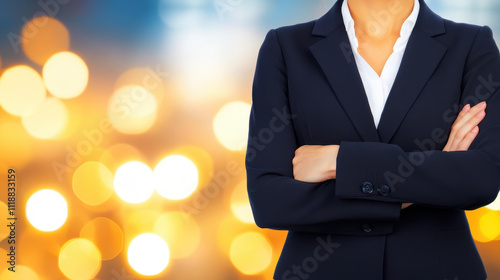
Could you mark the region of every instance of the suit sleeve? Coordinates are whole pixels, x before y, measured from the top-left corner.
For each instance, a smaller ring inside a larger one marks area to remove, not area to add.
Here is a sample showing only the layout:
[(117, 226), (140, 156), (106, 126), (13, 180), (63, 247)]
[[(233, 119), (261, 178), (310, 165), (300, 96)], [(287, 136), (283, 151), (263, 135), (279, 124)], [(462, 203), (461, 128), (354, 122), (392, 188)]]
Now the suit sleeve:
[[(497, 197), (500, 183), (500, 55), (489, 27), (483, 27), (479, 31), (468, 56), (463, 77), (461, 103), (474, 105), (484, 100), (487, 102), (486, 116), (479, 126), (479, 133), (469, 150), (452, 152), (432, 151), (405, 152), (397, 145), (383, 143), (341, 142), (337, 162), (337, 174), (336, 197), (350, 199), (366, 199), (376, 201), (398, 201), (411, 202), (430, 207), (472, 210), (491, 203)], [(371, 193), (365, 193), (358, 187), (360, 183), (371, 179), (375, 190)], [(377, 174), (376, 178), (367, 178), (367, 174)]]
[[(259, 227), (283, 230), (297, 230), (309, 232), (320, 232), (355, 235), (369, 235), (386, 234), (392, 231), (393, 225), (399, 218), (401, 203), (363, 200), (341, 200), (335, 196), (336, 182), (332, 180), (319, 183), (306, 183), (294, 179), (292, 163), (297, 144), (293, 123), (295, 116), (291, 114), (289, 103), (287, 83), (287, 71), (276, 30), (271, 30), (267, 35), (259, 53), (253, 86), (252, 97), (253, 101), (249, 124), (249, 137), (246, 158), (247, 184), (250, 202), (256, 223)], [(362, 228), (367, 222), (374, 227), (369, 233), (363, 231)]]

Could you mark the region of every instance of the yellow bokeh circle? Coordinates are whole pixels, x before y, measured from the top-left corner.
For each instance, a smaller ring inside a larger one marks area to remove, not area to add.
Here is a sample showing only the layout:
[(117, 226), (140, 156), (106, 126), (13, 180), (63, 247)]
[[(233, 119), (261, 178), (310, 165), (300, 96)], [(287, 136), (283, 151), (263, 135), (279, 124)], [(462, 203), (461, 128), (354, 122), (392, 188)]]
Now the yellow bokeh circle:
[(89, 75), (88, 69), (86, 63), (77, 55), (71, 52), (61, 52), (56, 54), (55, 54), (48, 59), (43, 68), (43, 79), (47, 89), (51, 93), (55, 96), (60, 98), (67, 99), (76, 97), (83, 93), (83, 92), (87, 86)]
[(245, 180), (236, 186), (233, 191), (231, 197), (231, 209), (234, 215), (242, 222), (250, 224), (254, 224), (254, 220), (252, 211), (248, 196)]
[(43, 231), (54, 231), (60, 228), (65, 223), (68, 213), (68, 208), (67, 203), (64, 197), (56, 191), (49, 189), (43, 189), (31, 195), (26, 205), (26, 215), (29, 222), (37, 229)]
[(233, 265), (242, 273), (248, 275), (255, 275), (265, 270), (270, 265), (272, 257), (272, 248), (268, 240), (261, 234), (254, 232), (247, 232), (238, 236), (233, 240), (230, 251), (230, 258)]
[(22, 123), (27, 132), (34, 137), (40, 139), (53, 139), (58, 137), (65, 128), (68, 121), (68, 112), (63, 102), (56, 98), (51, 97), (44, 100), (39, 109), (33, 114), (22, 118)]
[(26, 266), (22, 265), (17, 265), (16, 263), (15, 272), (13, 272), (7, 269), (7, 268), (2, 271), (0, 275), (0, 279), (5, 280), (38, 280), (40, 279), (38, 275), (30, 268)]
[(3, 120), (4, 121), (0, 121), (0, 135), (9, 135), (9, 137), (0, 137), (0, 154), (3, 162), (8, 164), (12, 166), (21, 167), (26, 163), (33, 159), (33, 150), (32, 139), (27, 133), (20, 122), (16, 121), (11, 122)]
[(499, 236), (500, 234), (500, 215), (498, 212), (494, 211), (490, 211), (486, 213), (479, 219), (479, 225), (481, 232), (483, 235), (489, 241), (493, 240)]
[(144, 233), (134, 238), (128, 247), (127, 256), (128, 261), (131, 267), (140, 274), (150, 276), (160, 274), (167, 266), (170, 259), (169, 248), (166, 242), (162, 238), (155, 234), (151, 233)]
[(156, 119), (157, 113), (157, 102), (153, 94), (143, 87), (138, 85), (129, 85), (120, 88), (114, 92), (110, 99), (108, 106), (108, 116), (114, 128), (120, 132), (126, 134), (140, 134), (149, 130), (153, 125)]
[(50, 56), (58, 52), (64, 51), (68, 49), (70, 44), (70, 37), (67, 28), (59, 21), (51, 17), (44, 16), (34, 18), (25, 24), (21, 33), (23, 40), (21, 40), (22, 48), (27, 57), (31, 59), (34, 62), (40, 65), (44, 64)]
[(232, 102), (225, 105), (218, 111), (213, 121), (213, 128), (217, 139), (226, 149), (233, 151), (240, 151), (245, 150), (247, 144), (249, 123), (249, 118), (251, 107), (251, 105), (244, 102), (238, 101), (236, 102)]
[(113, 184), (113, 176), (110, 170), (103, 164), (99, 162), (94, 162), (90, 161), (80, 165), (73, 175), (72, 184), (75, 195), (83, 202), (89, 205), (94, 206), (102, 204), (110, 198), (114, 191)]
[(199, 244), (200, 240), (200, 230), (195, 220), (186, 213), (178, 211), (164, 213), (155, 221), (154, 232), (165, 240), (169, 246), (171, 257), (173, 259), (189, 257), (195, 250)]
[(137, 204), (146, 201), (151, 196), (154, 191), (153, 171), (144, 163), (136, 161), (128, 162), (119, 167), (114, 176), (114, 187), (117, 194), (121, 199), (127, 202)]
[(160, 195), (168, 199), (177, 200), (183, 199), (191, 195), (195, 191), (198, 184), (198, 172), (197, 168), (191, 160), (181, 155), (171, 155), (163, 159), (154, 169), (154, 177), (156, 189)]
[(210, 183), (214, 173), (214, 163), (211, 155), (207, 151), (200, 147), (191, 145), (185, 145), (174, 148), (172, 151), (172, 154), (176, 154), (184, 156), (190, 159), (194, 163), (198, 170), (199, 180), (198, 186), (203, 187)]
[(101, 266), (101, 254), (96, 245), (87, 239), (79, 238), (75, 238), (66, 242), (62, 247), (59, 254), (59, 268), (66, 277), (73, 280), (80, 280), (93, 279), (99, 271)]
[(122, 143), (118, 143), (109, 147), (103, 152), (99, 158), (99, 162), (101, 162), (107, 166), (113, 174), (121, 165), (127, 162), (134, 161), (143, 161), (145, 158), (143, 154), (135, 147), (131, 145)]
[[(5, 203), (1, 201), (0, 202), (0, 219), (4, 221), (7, 221), (8, 215), (8, 205)], [(5, 227), (0, 227), (0, 241), (1, 241), (10, 235), (11, 229), (10, 231), (9, 227), (3, 226)]]
[(159, 71), (160, 69), (138, 67), (129, 69), (120, 75), (115, 84), (115, 88), (118, 89), (125, 86), (132, 85), (139, 85), (144, 88), (148, 91), (153, 94), (159, 105), (162, 102), (166, 94), (161, 75), (166, 75), (163, 71)]
[(107, 218), (99, 217), (88, 222), (81, 230), (80, 233), (80, 237), (89, 240), (95, 244), (99, 249), (102, 255), (102, 260), (109, 260), (114, 258), (122, 251), (124, 238), (123, 233), (120, 227), (113, 221)]
[(45, 86), (41, 77), (35, 70), (28, 66), (22, 65), (7, 68), (0, 78), (0, 105), (9, 113), (16, 116), (29, 116), (38, 111), (46, 96)]

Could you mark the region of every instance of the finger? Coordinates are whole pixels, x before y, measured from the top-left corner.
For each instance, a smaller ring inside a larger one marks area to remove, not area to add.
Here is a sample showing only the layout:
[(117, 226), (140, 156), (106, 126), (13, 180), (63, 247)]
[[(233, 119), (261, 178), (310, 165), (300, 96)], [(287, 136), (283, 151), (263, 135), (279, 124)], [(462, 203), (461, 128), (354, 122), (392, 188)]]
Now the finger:
[(457, 116), (457, 120), (454, 122), (453, 126), (459, 128), (481, 111), (484, 111), (486, 108), (486, 101), (485, 103), (484, 101), (480, 103), (471, 108), (465, 112), (463, 116), (459, 118)]
[[(486, 102), (481, 102), (470, 109), (461, 117), (456, 119), (456, 120), (452, 126), (452, 129), (450, 133), (449, 139), (447, 144), (450, 144), (451, 149), (456, 148), (457, 145), (470, 130), (463, 131), (462, 128), (465, 124), (475, 117), (478, 113), (484, 111), (486, 107)], [(462, 130), (462, 137), (457, 138), (456, 134)], [(471, 124), (470, 129), (471, 129), (479, 123), (472, 125)]]
[(466, 113), (467, 112), (469, 111), (471, 107), (470, 104), (466, 104), (462, 109), (457, 117), (457, 119), (458, 119), (464, 116)]
[(452, 147), (454, 146), (458, 149), (458, 146), (473, 129), (483, 120), (486, 114), (484, 111), (481, 111), (478, 113), (460, 128), (456, 133), (454, 137)]
[[(464, 116), (470, 109), (471, 108), (470, 104), (466, 104), (462, 109), (457, 117), (454, 122), (452, 126), (452, 128), (457, 126), (460, 121)], [(455, 131), (457, 130), (452, 129), (448, 138), (449, 139), (453, 139), (456, 132)], [(449, 150), (449, 146), (453, 143), (450, 143), (453, 141), (449, 140), (446, 145), (443, 151), (445, 151)]]
[(467, 151), (479, 132), (479, 127), (477, 126), (472, 129), (458, 146), (457, 149), (457, 151)]

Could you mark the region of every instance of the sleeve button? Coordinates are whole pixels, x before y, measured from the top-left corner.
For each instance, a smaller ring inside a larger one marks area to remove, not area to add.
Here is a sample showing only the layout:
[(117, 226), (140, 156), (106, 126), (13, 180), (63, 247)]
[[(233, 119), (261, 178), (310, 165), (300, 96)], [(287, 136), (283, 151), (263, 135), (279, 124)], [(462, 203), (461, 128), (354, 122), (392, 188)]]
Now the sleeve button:
[(380, 185), (377, 190), (380, 195), (383, 196), (388, 196), (390, 194), (391, 190), (387, 185)]
[(364, 194), (372, 194), (374, 192), (374, 188), (372, 183), (368, 182), (363, 182), (361, 186), (361, 189)]
[(372, 230), (372, 226), (369, 225), (369, 224), (365, 224), (362, 226), (362, 230), (367, 233), (371, 232)]

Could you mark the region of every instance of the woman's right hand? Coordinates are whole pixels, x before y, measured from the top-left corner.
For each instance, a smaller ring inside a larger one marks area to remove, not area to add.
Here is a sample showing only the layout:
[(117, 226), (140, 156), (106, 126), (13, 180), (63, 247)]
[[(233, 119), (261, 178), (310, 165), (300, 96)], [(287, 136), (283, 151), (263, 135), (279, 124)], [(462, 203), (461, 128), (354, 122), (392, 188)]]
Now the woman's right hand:
[[(486, 102), (483, 101), (471, 108), (469, 104), (465, 105), (462, 110), (453, 124), (447, 143), (443, 149), (443, 151), (451, 152), (452, 151), (466, 151), (470, 146), (478, 134), (479, 130), (478, 124), (483, 120), (485, 116)], [(404, 209), (412, 205), (412, 203), (403, 203), (400, 209)]]

